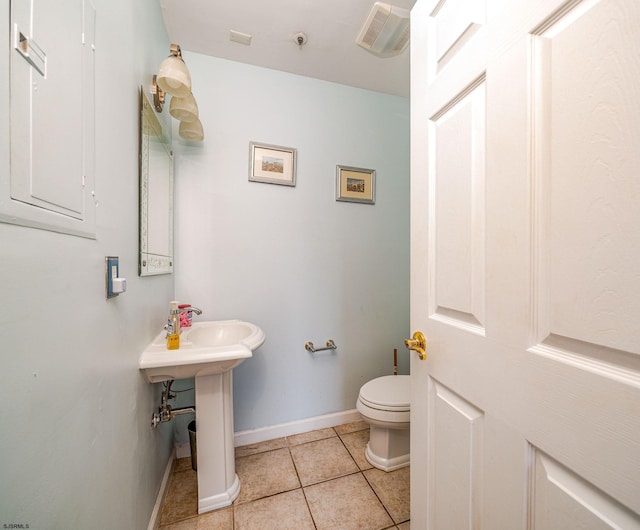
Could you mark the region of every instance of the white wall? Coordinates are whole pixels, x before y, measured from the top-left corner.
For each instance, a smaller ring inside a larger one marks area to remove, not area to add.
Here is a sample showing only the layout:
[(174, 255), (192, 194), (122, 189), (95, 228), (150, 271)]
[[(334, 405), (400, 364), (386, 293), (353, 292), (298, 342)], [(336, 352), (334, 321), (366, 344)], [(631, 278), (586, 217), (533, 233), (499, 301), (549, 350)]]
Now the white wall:
[[(176, 240), (176, 297), (204, 309), (203, 320), (239, 318), (259, 324), (266, 333), (266, 343), (247, 361), (234, 370), (235, 431), (242, 431), (354, 408), (360, 386), (369, 379), (393, 372), (393, 347), (399, 348), (400, 373), (408, 373), (408, 355), (402, 342), (409, 334), (409, 101), (405, 99), (185, 52), (206, 137), (202, 145), (175, 140), (176, 164), (177, 231)], [(297, 187), (248, 182), (249, 141), (295, 147), (298, 151)], [(336, 163), (377, 170), (376, 205), (335, 202)], [(331, 337), (338, 346), (338, 352), (311, 354), (303, 350), (306, 340), (320, 347)]]
[[(173, 427), (165, 425), (152, 432), (149, 417), (159, 402), (158, 388), (145, 382), (138, 369), (139, 354), (164, 323), (168, 301), (173, 297), (173, 276), (140, 279), (137, 275), (138, 227), (138, 92), (141, 84), (149, 86), (152, 74), (169, 50), (157, 0), (93, 0), (97, 11), (96, 72), (97, 83), (96, 136), (97, 240), (92, 240), (0, 223), (0, 359), (3, 402), (0, 411), (0, 524), (22, 523), (33, 528), (146, 528), (171, 448)], [(4, 43), (0, 56), (0, 171), (8, 172), (8, 24), (9, 0), (0, 0), (0, 42)], [(121, 272), (128, 280), (128, 293), (106, 302), (104, 292), (104, 256), (119, 255)], [(65, 123), (59, 123), (50, 134), (65, 135)]]

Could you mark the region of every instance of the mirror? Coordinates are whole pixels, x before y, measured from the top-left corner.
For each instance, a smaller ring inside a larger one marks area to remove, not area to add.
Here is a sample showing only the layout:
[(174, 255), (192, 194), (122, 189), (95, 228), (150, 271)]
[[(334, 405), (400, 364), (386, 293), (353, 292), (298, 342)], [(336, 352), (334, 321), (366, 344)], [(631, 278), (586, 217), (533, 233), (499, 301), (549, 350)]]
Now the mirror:
[(139, 241), (140, 245), (139, 262), (139, 276), (145, 276), (163, 274), (173, 273), (173, 220), (174, 216), (173, 205), (173, 155), (169, 130), (165, 133), (152, 105), (141, 87), (140, 126), (140, 170)]

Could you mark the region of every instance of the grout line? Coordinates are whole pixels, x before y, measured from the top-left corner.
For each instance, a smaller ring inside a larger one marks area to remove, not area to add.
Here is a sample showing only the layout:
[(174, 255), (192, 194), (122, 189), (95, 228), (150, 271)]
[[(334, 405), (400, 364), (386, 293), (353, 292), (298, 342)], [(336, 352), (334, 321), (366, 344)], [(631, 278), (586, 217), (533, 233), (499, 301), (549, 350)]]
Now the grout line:
[(292, 462), (299, 483), (301, 488), (303, 488), (302, 481), (297, 467), (295, 461), (291, 452), (291, 446), (288, 445), (287, 447), (289, 454), (289, 456)]
[(305, 488), (301, 486), (302, 493), (309, 513), (313, 524), (315, 529), (317, 530), (318, 528), (313, 513), (309, 504), (308, 497), (307, 499)]
[(394, 524), (394, 528), (396, 525), (395, 520), (390, 512), (385, 505), (383, 501), (378, 494), (375, 489), (371, 482), (369, 481), (364, 473), (362, 473), (365, 480), (382, 506), (386, 513), (387, 513)]
[(360, 472), (362, 471), (360, 467), (349, 449), (340, 435), (338, 435), (338, 438), (352, 460), (356, 466), (356, 467)]

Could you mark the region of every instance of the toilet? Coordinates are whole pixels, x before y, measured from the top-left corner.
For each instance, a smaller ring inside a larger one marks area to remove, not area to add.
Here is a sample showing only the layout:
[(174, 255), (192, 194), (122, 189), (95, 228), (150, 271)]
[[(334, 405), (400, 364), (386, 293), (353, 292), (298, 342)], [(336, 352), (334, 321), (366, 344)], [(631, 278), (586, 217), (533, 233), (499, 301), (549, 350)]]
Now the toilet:
[(375, 467), (387, 472), (410, 465), (410, 375), (394, 375), (380, 377), (367, 382), (361, 387), (356, 407), (366, 422), (370, 424), (370, 435), (365, 454), (367, 461)]

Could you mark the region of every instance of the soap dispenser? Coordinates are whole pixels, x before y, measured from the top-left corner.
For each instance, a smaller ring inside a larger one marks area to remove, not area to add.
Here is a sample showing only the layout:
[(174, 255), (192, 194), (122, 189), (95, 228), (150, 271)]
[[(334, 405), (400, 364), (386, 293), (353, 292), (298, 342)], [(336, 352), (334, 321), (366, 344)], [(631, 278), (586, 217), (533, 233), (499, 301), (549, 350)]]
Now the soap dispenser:
[(177, 301), (172, 301), (168, 322), (167, 333), (167, 349), (172, 350), (179, 349), (180, 345), (180, 329), (179, 316), (180, 312)]

